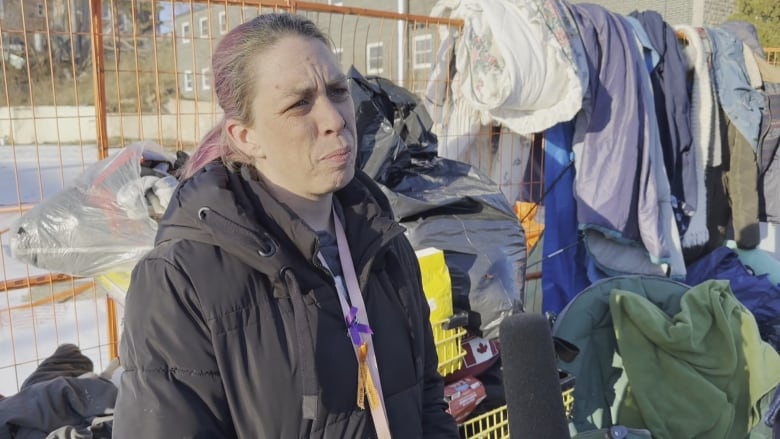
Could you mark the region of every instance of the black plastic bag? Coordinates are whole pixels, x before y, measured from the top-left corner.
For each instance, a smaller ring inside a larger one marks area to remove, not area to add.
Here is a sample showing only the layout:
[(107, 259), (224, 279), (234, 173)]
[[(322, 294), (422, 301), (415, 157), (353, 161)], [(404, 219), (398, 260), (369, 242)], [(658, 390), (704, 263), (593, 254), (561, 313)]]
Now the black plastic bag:
[(437, 157), (421, 163), (415, 159), (411, 166), (395, 175), (399, 184), (385, 189), (398, 221), (407, 228), (407, 236), (415, 249), (434, 247), (444, 251), (453, 286), (453, 304), (455, 308), (471, 311), (470, 328), (478, 331), (486, 338), (497, 338), (499, 324), (507, 316), (522, 309), (526, 256), (525, 238), (520, 224), (497, 186), (477, 169), (463, 163)]
[(518, 220), (498, 186), (479, 170), (467, 164), (436, 156), (437, 140), (431, 129), (431, 119), (416, 96), (384, 79), (378, 78), (364, 79), (353, 67), (349, 73), (352, 96), (356, 110), (359, 151), (357, 165), (381, 184), (392, 206), (396, 220), (407, 228), (407, 236), (415, 249), (434, 247), (444, 251), (453, 286), (453, 304), (456, 308), (470, 311), (469, 327), (487, 338), (497, 338), (499, 325), (503, 318), (522, 309), (526, 256), (525, 237)]
[(383, 78), (366, 79), (352, 67), (349, 72), (349, 87), (355, 107), (358, 139), (358, 148), (357, 167), (382, 184), (393, 184), (387, 179), (394, 175), (397, 170), (407, 168), (410, 164), (412, 156), (435, 156), (437, 149), (437, 138), (430, 130), (432, 123), (430, 117), (415, 95)]

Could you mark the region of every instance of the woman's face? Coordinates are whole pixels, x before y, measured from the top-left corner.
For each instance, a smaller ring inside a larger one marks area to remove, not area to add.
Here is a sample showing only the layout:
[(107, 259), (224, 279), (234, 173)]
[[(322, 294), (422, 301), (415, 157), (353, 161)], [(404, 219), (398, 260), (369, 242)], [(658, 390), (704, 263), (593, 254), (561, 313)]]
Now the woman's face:
[(253, 64), (256, 95), (252, 103), (254, 123), (244, 131), (248, 151), (255, 159), (255, 165), (264, 177), (274, 184), (301, 197), (315, 199), (344, 187), (353, 177), (356, 154), (356, 132), (354, 108), (347, 86), (347, 80), (331, 50), (319, 40), (296, 36), (286, 36), (256, 58)]

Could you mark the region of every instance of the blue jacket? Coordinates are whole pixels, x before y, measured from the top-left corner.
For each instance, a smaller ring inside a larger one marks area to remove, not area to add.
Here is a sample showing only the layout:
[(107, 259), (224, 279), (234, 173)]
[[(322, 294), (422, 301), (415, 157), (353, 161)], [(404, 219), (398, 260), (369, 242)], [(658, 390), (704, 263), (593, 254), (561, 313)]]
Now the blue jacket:
[(722, 108), (736, 127), (748, 141), (755, 152), (758, 144), (759, 132), (764, 104), (764, 98), (761, 93), (751, 86), (746, 71), (743, 52), (743, 43), (724, 30), (710, 28), (707, 32), (712, 45), (714, 77), (718, 99)]
[(672, 195), (676, 198), (683, 211), (696, 209), (698, 196), (705, 196), (697, 193), (696, 173), (697, 171), (695, 155), (691, 148), (692, 143), (691, 116), (691, 105), (686, 82), (687, 70), (687, 62), (678, 42), (674, 29), (666, 23), (658, 12), (652, 11), (631, 13), (641, 23), (655, 49), (660, 54), (660, 61), (650, 74), (655, 100), (655, 113), (657, 117), (666, 169), (670, 182)]
[(726, 247), (720, 247), (688, 266), (687, 283), (693, 285), (712, 279), (729, 280), (734, 294), (741, 303), (752, 312), (756, 319), (762, 338), (772, 344), (776, 350), (780, 350), (780, 285), (774, 284), (768, 280), (766, 275), (754, 276), (740, 261), (736, 252)]

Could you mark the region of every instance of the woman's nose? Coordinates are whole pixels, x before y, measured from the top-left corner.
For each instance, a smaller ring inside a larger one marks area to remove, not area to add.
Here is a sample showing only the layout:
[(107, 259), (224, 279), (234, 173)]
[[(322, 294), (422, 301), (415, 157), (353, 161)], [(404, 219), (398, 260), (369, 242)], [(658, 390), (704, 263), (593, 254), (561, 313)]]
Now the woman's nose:
[(339, 134), (346, 125), (346, 119), (340, 110), (339, 106), (327, 99), (321, 99), (320, 107), (317, 113), (319, 120), (319, 125), (321, 130), (325, 135), (334, 134)]

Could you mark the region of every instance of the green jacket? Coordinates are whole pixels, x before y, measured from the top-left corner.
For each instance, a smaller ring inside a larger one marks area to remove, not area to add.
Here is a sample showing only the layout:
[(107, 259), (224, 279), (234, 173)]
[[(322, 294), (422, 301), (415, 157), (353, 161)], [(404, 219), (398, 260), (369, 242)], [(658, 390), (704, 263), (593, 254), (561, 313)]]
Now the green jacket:
[[(641, 393), (640, 400), (647, 399), (660, 406), (662, 421), (670, 423), (680, 423), (684, 429), (694, 422), (713, 420), (709, 406), (710, 402), (697, 405), (705, 382), (693, 392), (687, 387), (677, 386), (667, 370), (659, 370), (658, 352), (629, 338), (639, 330), (626, 332), (627, 322), (631, 322), (625, 309), (629, 307), (637, 316), (640, 311), (653, 317), (644, 322), (653, 328), (653, 323), (682, 321), (685, 316), (697, 326), (688, 326), (694, 331), (707, 320), (691, 315), (690, 301), (696, 298), (696, 292), (684, 300), (691, 287), (665, 278), (646, 276), (619, 276), (597, 282), (579, 294), (560, 314), (553, 329), (554, 335), (574, 343), (581, 349), (580, 355), (571, 363), (560, 362), (559, 366), (575, 375), (577, 382), (574, 392), (573, 429), (578, 432), (600, 429), (620, 424), (633, 428), (647, 428), (653, 432), (653, 437), (691, 438), (696, 437), (729, 437), (728, 433), (697, 436), (683, 432), (665, 436), (663, 426), (659, 427), (638, 416), (636, 393)], [(731, 305), (730, 319), (723, 319), (723, 328), (732, 328), (746, 344), (746, 350), (732, 350), (749, 354), (741, 357), (743, 366), (749, 371), (748, 386), (723, 390), (742, 395), (747, 392), (749, 403), (740, 403), (739, 418), (744, 430), (741, 435), (736, 434), (738, 427), (733, 421), (735, 437), (745, 438), (750, 427), (758, 421), (758, 412), (754, 403), (780, 381), (780, 364), (776, 353), (759, 341), (754, 319), (729, 293), (718, 292), (722, 305)], [(693, 357), (703, 363), (711, 352), (721, 352), (709, 348)], [(670, 401), (679, 402), (685, 409), (666, 410), (666, 406), (673, 406)], [(618, 300), (617, 318), (612, 316), (611, 300)], [(721, 367), (722, 359), (709, 359), (715, 367)], [(637, 363), (645, 369), (638, 372), (629, 370)], [(642, 386), (652, 387), (653, 397), (646, 393)], [(663, 328), (671, 328), (670, 324), (655, 331), (664, 336)], [(681, 338), (682, 323), (674, 334)], [(636, 361), (637, 350), (639, 355), (650, 356)], [(733, 322), (740, 322), (740, 326), (730, 327)], [(723, 288), (724, 282), (713, 282)], [(670, 391), (665, 395), (659, 395), (664, 390)]]
[(780, 357), (771, 346), (761, 340), (754, 316), (733, 296), (728, 281), (712, 280), (695, 286), (681, 296), (681, 310), (671, 316), (645, 298), (628, 291), (613, 290), (610, 295), (610, 307), (618, 345), (629, 384), (629, 389), (618, 415), (618, 421), (623, 424), (648, 428), (655, 438), (745, 438), (760, 420), (761, 414), (756, 406), (759, 400), (773, 389), (780, 380)]

